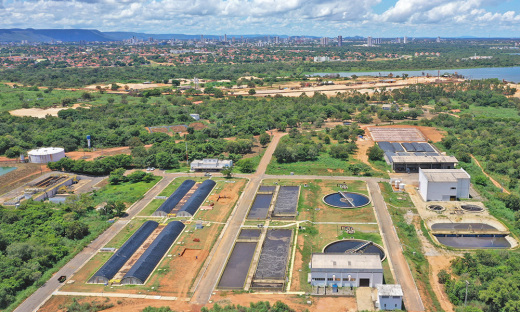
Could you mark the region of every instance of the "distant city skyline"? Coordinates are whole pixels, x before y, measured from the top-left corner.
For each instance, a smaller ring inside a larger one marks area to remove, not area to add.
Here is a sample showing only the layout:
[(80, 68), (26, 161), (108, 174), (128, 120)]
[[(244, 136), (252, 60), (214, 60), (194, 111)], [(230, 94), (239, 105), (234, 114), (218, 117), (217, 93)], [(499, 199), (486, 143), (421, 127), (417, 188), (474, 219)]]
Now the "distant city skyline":
[(68, 29), (73, 28), (96, 29), (103, 31), (130, 31), (156, 34), (171, 33), (225, 35), (267, 34), (295, 36), (302, 35), (324, 37), (350, 36), (395, 37), (454, 37), (463, 36), (486, 37), (520, 37), (520, 1), (477, 0), (330, 0), (325, 2), (318, 0), (291, 0), (287, 1), (265, 0), (239, 0), (231, 1), (217, 0), (177, 1), (91, 0), (65, 1), (61, 0), (2, 0), (0, 4), (0, 28), (49, 28)]

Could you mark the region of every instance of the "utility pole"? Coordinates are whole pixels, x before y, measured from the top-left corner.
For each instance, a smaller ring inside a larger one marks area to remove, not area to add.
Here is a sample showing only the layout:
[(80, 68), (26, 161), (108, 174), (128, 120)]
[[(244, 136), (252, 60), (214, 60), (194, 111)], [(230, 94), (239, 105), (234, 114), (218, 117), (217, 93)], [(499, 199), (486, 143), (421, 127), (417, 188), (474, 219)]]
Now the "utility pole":
[(188, 156), (188, 152), (187, 141), (186, 136), (185, 139), (186, 153), (186, 160), (188, 167), (189, 165)]
[(466, 286), (465, 295), (464, 307), (466, 307), (467, 299), (467, 295), (469, 282), (466, 280), (465, 282)]

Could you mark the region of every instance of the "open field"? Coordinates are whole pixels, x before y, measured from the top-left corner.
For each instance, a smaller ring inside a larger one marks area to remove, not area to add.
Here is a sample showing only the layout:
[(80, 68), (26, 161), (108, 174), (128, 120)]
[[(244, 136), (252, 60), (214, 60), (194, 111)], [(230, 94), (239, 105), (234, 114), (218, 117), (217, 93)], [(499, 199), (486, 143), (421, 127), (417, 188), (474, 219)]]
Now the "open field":
[[(366, 167), (367, 170), (374, 176), (384, 175), (384, 173), (372, 171), (369, 166), (365, 164), (361, 161), (356, 159), (350, 159), (346, 161), (334, 158), (325, 153), (321, 153), (316, 161), (306, 161), (290, 163), (278, 163), (275, 158), (272, 159), (267, 169), (267, 174), (278, 175), (288, 175), (292, 173), (296, 175), (312, 175), (335, 176), (352, 175), (349, 169), (349, 165), (355, 164), (359, 164)], [(361, 172), (364, 173), (363, 169)]]
[[(169, 307), (174, 311), (199, 312), (203, 306), (210, 308), (216, 303), (220, 306), (233, 305), (240, 305), (244, 307), (249, 307), (250, 303), (255, 303), (259, 301), (269, 301), (272, 305), (277, 301), (283, 302), (296, 311), (303, 311), (308, 310), (309, 312), (330, 311), (338, 311), (353, 312), (357, 311), (357, 307), (355, 298), (349, 297), (341, 297), (335, 298), (327, 297), (315, 298), (317, 297), (277, 294), (268, 295), (252, 293), (216, 292), (211, 303), (204, 305), (197, 305), (181, 300), (170, 301), (166, 300), (140, 299), (132, 298), (112, 298), (110, 297), (96, 298), (76, 296), (53, 296), (38, 312), (66, 312), (66, 307), (70, 305), (74, 300), (81, 304), (94, 302), (98, 304), (112, 305), (112, 307), (102, 310), (108, 312), (140, 312), (145, 308), (149, 306), (156, 307)], [(311, 301), (311, 305), (307, 304), (307, 301)]]
[(123, 201), (127, 206), (127, 207), (142, 198), (143, 195), (162, 178), (158, 176), (154, 176), (153, 181), (149, 182), (145, 182), (143, 181), (135, 183), (126, 182), (118, 185), (114, 185), (108, 184), (103, 187), (100, 191), (95, 191), (92, 196), (96, 204), (108, 201), (108, 200), (119, 201)]
[(24, 108), (8, 111), (12, 116), (25, 117), (45, 118), (48, 115), (56, 117), (58, 116), (58, 112), (65, 109), (75, 109), (79, 107), (90, 108), (84, 104), (77, 103), (70, 107), (53, 107), (45, 109), (39, 108)]
[(520, 118), (518, 110), (515, 108), (496, 107), (482, 106), (470, 105), (469, 109), (461, 110), (461, 112), (455, 115), (471, 114), (476, 117), (480, 117), (505, 118)]

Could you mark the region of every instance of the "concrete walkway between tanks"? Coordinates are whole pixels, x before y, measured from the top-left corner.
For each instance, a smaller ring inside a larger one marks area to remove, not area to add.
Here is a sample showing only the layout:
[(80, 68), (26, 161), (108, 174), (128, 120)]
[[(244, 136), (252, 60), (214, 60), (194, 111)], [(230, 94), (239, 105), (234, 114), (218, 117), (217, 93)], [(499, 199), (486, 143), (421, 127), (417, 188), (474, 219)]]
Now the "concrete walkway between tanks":
[(118, 293), (100, 293), (78, 292), (67, 292), (57, 291), (53, 293), (53, 295), (68, 296), (72, 296), (95, 297), (101, 297), (124, 298), (146, 299), (161, 300), (165, 300), (170, 301), (183, 300), (176, 297), (172, 297), (155, 295), (132, 294)]

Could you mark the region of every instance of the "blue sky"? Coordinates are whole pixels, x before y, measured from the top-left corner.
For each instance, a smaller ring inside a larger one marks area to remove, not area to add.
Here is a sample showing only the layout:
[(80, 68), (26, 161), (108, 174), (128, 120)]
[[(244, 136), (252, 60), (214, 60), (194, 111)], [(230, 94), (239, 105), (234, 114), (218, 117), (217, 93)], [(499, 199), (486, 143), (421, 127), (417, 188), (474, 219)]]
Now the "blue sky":
[(251, 34), (306, 35), (321, 36), (352, 36), (395, 37), (399, 36), (418, 37), (424, 36), (435, 37), (477, 36), (484, 37), (520, 37), (520, 0), (251, 0), (149, 0), (145, 1), (119, 0), (0, 0), (0, 28), (81, 28), (98, 29), (102, 31), (131, 31), (151, 33), (170, 33), (232, 35)]

